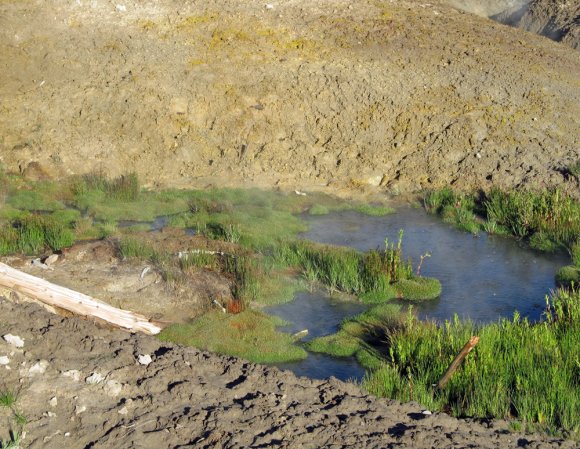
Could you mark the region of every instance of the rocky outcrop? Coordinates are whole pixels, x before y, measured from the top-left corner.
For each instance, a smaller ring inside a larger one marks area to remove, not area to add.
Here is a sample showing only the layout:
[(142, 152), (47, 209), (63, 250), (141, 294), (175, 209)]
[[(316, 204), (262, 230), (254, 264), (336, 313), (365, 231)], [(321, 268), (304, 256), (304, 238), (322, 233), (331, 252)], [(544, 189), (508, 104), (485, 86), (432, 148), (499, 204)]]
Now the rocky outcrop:
[(505, 24), (523, 29), (546, 37), (553, 40), (563, 43), (575, 49), (580, 49), (580, 2), (573, 0), (532, 0), (528, 4), (515, 6), (500, 13), (492, 16), (493, 19)]

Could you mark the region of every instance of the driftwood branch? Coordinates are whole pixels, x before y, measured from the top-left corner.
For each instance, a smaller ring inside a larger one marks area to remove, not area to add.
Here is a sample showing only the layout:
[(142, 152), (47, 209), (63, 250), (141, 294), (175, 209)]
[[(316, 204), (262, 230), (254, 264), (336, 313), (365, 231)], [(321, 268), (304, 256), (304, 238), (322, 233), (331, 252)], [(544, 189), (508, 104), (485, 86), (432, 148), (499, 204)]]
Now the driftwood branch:
[(53, 284), (45, 280), (12, 268), (6, 264), (0, 263), (0, 285), (46, 304), (64, 309), (79, 315), (97, 318), (126, 329), (133, 331), (139, 331), (150, 334), (156, 334), (161, 331), (161, 327), (151, 322), (143, 315), (119, 309), (89, 296), (64, 287)]
[(436, 385), (436, 389), (442, 389), (447, 383), (453, 374), (471, 350), (475, 347), (479, 340), (479, 336), (472, 336), (470, 339), (455, 358), (448, 368), (443, 376)]

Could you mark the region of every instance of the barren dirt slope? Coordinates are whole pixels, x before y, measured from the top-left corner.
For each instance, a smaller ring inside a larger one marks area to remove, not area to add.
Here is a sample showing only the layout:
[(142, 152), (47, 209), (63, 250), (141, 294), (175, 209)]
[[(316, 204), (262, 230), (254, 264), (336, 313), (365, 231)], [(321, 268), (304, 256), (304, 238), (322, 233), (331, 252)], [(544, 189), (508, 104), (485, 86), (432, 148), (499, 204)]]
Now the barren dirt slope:
[(528, 33), (465, 13), (435, 1), (275, 1), (271, 2), (214, 0), (204, 2), (128, 0), (1, 0), (0, 9), (0, 162), (10, 170), (25, 170), (30, 162), (38, 162), (50, 177), (102, 168), (115, 174), (135, 169), (149, 185), (202, 186), (208, 183), (295, 186), (376, 186), (396, 192), (451, 183), (460, 187), (482, 186), (561, 185), (578, 193), (577, 180), (566, 181), (565, 167), (579, 158), (580, 84), (580, 55), (577, 51)]
[[(0, 365), (1, 380), (9, 385), (19, 385), (17, 408), (28, 418), (23, 447), (48, 449), (147, 448), (432, 448), (551, 448), (572, 449), (576, 443), (540, 435), (527, 435), (509, 432), (506, 422), (465, 422), (440, 413), (428, 414), (417, 403), (404, 404), (370, 397), (351, 384), (345, 384), (334, 379), (318, 381), (297, 377), (289, 372), (160, 342), (154, 338), (99, 328), (78, 318), (63, 318), (52, 315), (32, 304), (16, 305), (0, 297), (0, 316), (12, 316), (10, 321), (0, 321), (0, 335), (11, 333), (24, 338), (24, 347), (16, 350), (0, 338), (0, 354), (9, 354), (9, 369)], [(7, 439), (11, 410), (0, 407), (0, 439)], [(139, 355), (150, 355), (153, 361), (147, 365), (138, 363)]]

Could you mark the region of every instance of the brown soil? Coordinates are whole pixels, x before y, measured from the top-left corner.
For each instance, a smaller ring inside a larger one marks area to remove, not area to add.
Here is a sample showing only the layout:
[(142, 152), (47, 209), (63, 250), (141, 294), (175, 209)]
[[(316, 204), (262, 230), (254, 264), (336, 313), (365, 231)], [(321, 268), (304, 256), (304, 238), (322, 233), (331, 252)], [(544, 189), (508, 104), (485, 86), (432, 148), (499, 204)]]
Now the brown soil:
[(570, 48), (450, 7), (446, 1), (363, 1), (354, 3), (344, 0), (274, 2), (218, 0), (203, 2), (128, 0), (119, 1), (1, 0), (0, 5), (0, 161), (10, 170), (26, 171), (29, 164), (53, 177), (99, 169), (114, 175), (135, 169), (150, 186), (193, 186), (245, 184), (299, 188), (318, 186), (329, 190), (364, 187), (396, 193), (449, 184), (462, 188), (475, 187), (558, 186), (579, 193), (578, 181), (566, 178), (565, 167), (578, 159), (580, 102), (578, 53)]
[(31, 263), (33, 258), (22, 256), (4, 258), (3, 262), (7, 263), (11, 266), (54, 283), (92, 296), (122, 309), (138, 311), (153, 319), (163, 322), (184, 322), (197, 316), (210, 308), (214, 299), (225, 306), (231, 302), (232, 297), (230, 280), (210, 269), (192, 267), (183, 272), (177, 267), (178, 253), (193, 250), (227, 250), (227, 243), (211, 241), (199, 236), (188, 236), (184, 231), (167, 228), (160, 232), (150, 232), (134, 236), (144, 243), (170, 254), (170, 260), (161, 264), (122, 259), (118, 253), (118, 239), (114, 238), (107, 240), (79, 244), (65, 251), (50, 269), (43, 269)]
[[(50, 314), (33, 304), (14, 304), (0, 297), (0, 315), (11, 319), (0, 321), (0, 335), (11, 333), (24, 338), (24, 347), (16, 350), (0, 339), (0, 355), (9, 355), (9, 369), (0, 365), (1, 383), (18, 386), (18, 400), (16, 408), (28, 418), (24, 447), (35, 448), (243, 448), (247, 447), (322, 448), (466, 448), (574, 448), (576, 443), (542, 436), (509, 432), (506, 422), (468, 422), (437, 413), (428, 416), (418, 404), (379, 400), (364, 394), (358, 387), (335, 380), (318, 381), (296, 377), (292, 373), (160, 342), (154, 338), (96, 326), (78, 318), (64, 318)], [(10, 410), (0, 408), (0, 438), (7, 438)], [(150, 355), (153, 361), (148, 365), (138, 364), (139, 355)], [(96, 373), (102, 376), (101, 382), (89, 384), (86, 379)]]

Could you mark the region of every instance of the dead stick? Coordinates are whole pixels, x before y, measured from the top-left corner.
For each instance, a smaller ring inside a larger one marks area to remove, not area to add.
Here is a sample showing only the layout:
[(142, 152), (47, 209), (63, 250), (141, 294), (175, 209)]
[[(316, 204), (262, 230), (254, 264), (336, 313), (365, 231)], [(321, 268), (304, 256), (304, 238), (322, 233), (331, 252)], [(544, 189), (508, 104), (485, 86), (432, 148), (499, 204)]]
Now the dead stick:
[(436, 389), (442, 389), (447, 383), (453, 374), (471, 350), (475, 347), (479, 340), (479, 336), (472, 336), (459, 353), (455, 358), (448, 368), (443, 376), (436, 385)]

